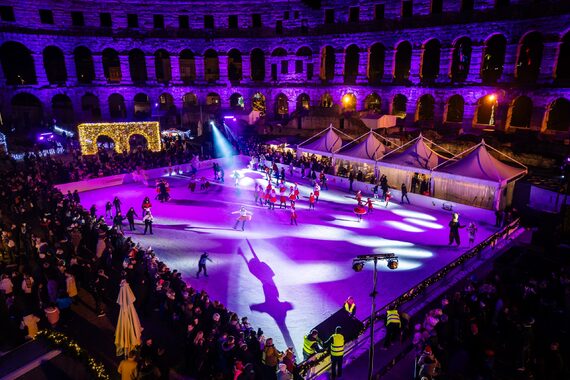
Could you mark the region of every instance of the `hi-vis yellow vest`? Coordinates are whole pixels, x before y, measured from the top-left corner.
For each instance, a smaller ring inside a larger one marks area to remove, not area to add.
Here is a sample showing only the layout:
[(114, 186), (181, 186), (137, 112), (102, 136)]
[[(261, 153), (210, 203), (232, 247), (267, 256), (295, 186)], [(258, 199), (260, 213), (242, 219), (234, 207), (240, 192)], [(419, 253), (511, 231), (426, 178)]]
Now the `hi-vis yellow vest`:
[(387, 314), (386, 325), (388, 325), (392, 323), (398, 324), (400, 327), (401, 325), (400, 317), (397, 310), (387, 310)]
[(316, 352), (315, 348), (314, 350), (314, 345), (318, 342), (309, 339), (308, 336), (304, 336), (303, 352), (309, 355), (315, 354)]
[(331, 354), (331, 356), (343, 356), (344, 354), (344, 338), (342, 334), (338, 334), (336, 333), (332, 335)]
[(350, 304), (347, 302), (345, 302), (344, 306), (345, 310), (349, 313), (352, 313), (355, 307), (355, 303)]

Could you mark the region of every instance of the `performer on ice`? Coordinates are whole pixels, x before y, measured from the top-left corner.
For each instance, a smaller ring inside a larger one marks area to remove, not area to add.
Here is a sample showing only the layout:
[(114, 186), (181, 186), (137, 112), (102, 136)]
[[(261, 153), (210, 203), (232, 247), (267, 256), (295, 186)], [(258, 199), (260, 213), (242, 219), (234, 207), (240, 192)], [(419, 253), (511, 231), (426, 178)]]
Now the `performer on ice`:
[(244, 229), (246, 221), (251, 221), (253, 213), (246, 210), (245, 206), (241, 206), (240, 210), (232, 212), (232, 214), (239, 214), (239, 216), (236, 220), (236, 222), (233, 228), (236, 229), (240, 221), (242, 222), (242, 231), (244, 231)]
[(288, 198), (286, 194), (286, 187), (284, 183), (281, 183), (279, 191), (280, 191), (280, 209), (283, 208), (287, 209), (286, 208), (286, 203)]
[(367, 213), (367, 209), (366, 208), (362, 203), (362, 201), (359, 201), (357, 205), (353, 210), (355, 214), (356, 214), (358, 218), (358, 222), (360, 222), (362, 220), (362, 216), (366, 214)]
[(315, 197), (315, 201), (318, 202), (319, 197), (321, 188), (318, 182), (315, 181), (314, 190), (313, 192)]

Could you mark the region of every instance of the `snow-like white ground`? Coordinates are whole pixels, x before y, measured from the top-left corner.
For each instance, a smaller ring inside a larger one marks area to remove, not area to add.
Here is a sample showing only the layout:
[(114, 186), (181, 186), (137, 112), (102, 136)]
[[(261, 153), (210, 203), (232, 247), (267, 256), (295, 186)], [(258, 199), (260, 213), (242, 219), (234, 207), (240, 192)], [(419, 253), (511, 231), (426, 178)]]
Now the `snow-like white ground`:
[[(213, 182), (209, 190), (192, 192), (188, 188), (188, 176), (169, 176), (172, 200), (166, 203), (155, 201), (155, 188), (134, 183), (81, 193), (82, 204), (88, 209), (94, 203), (102, 214), (105, 203), (116, 195), (122, 200), (124, 213), (132, 205), (140, 216), (142, 199), (150, 195), (153, 204), (152, 211), (155, 218), (154, 235), (142, 235), (143, 225), (139, 220), (136, 233), (124, 231), (145, 246), (152, 246), (158, 256), (172, 268), (181, 271), (186, 281), (199, 290), (205, 288), (212, 298), (220, 301), (240, 316), (248, 316), (253, 326), (263, 328), (266, 337), (274, 337), (277, 347), (294, 346), (300, 353), (303, 335), (341, 307), (347, 296), (352, 295), (357, 303), (357, 317), (364, 319), (370, 312), (371, 303), (369, 295), (372, 285), (372, 266), (368, 265), (359, 273), (352, 271), (352, 259), (358, 255), (374, 253), (396, 253), (399, 257), (399, 269), (392, 271), (380, 264), (378, 306), (384, 305), (435, 272), (467, 250), (467, 231), (462, 229), (462, 244), (460, 248), (448, 247), (448, 225), (450, 213), (435, 207), (429, 209), (411, 205), (400, 205), (397, 198), (386, 208), (379, 201), (375, 202), (375, 211), (358, 222), (353, 210), (356, 203), (354, 196), (343, 189), (323, 190), (315, 211), (309, 211), (307, 198), (312, 189), (306, 179), (294, 178), (300, 184), (301, 198), (297, 203), (299, 226), (290, 225), (290, 210), (271, 210), (254, 204), (253, 183), (267, 184), (263, 174), (246, 169), (239, 170), (242, 176), (238, 187), (234, 186), (230, 168), (226, 168), (226, 184)], [(244, 232), (232, 228), (237, 217), (234, 213), (242, 204), (253, 213), (253, 220), (247, 223)], [(198, 256), (207, 250), (214, 262), (208, 264), (209, 277), (195, 278)], [(483, 240), (496, 229), (475, 220), (479, 228), (476, 242)], [(212, 169), (202, 169), (197, 176), (213, 177)], [(463, 225), (471, 220), (461, 219)]]

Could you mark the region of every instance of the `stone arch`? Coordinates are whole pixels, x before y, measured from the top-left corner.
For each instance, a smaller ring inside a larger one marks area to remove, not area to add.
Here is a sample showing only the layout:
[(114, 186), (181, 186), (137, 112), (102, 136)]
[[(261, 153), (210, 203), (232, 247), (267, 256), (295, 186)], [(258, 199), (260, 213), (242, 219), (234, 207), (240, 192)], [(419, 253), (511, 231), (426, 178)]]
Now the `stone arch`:
[(252, 100), (252, 108), (254, 111), (258, 111), (263, 116), (266, 112), (266, 99), (265, 97), (262, 93), (258, 92), (253, 95)]
[(135, 119), (142, 120), (151, 118), (152, 113), (152, 108), (150, 99), (148, 95), (144, 93), (139, 93), (134, 96), (134, 115)]
[(275, 104), (275, 112), (276, 118), (281, 119), (283, 119), (287, 117), (289, 113), (288, 97), (284, 94), (283, 93), (279, 93), (276, 97)]
[(335, 69), (336, 61), (335, 52), (333, 47), (327, 45), (321, 49), (320, 72), (320, 76), (321, 80), (326, 81), (330, 81), (334, 79), (335, 73)]
[(334, 102), (332, 96), (327, 92), (321, 96), (321, 102), (320, 100), (321, 107), (326, 108), (331, 108), (334, 106)]
[(155, 65), (156, 79), (158, 83), (167, 83), (172, 80), (171, 65), (170, 54), (164, 49), (159, 49), (154, 53), (155, 61)]
[(518, 56), (516, 66), (515, 77), (519, 82), (528, 83), (534, 83), (538, 79), (542, 58), (544, 48), (543, 37), (541, 33), (536, 31), (526, 33), (521, 39), (518, 48)]
[(418, 99), (417, 104), (415, 116), (415, 121), (425, 122), (426, 121), (433, 121), (435, 116), (435, 100), (432, 95), (428, 94), (424, 94)]
[(570, 132), (570, 101), (567, 99), (562, 97), (555, 100), (549, 104), (545, 117), (542, 130), (543, 131), (566, 132)]
[(420, 78), (423, 83), (432, 83), (438, 78), (440, 66), (441, 44), (438, 39), (432, 38), (423, 45), (422, 54), (420, 74)]
[(491, 94), (482, 97), (478, 99), (477, 106), (474, 123), (483, 125), (496, 126), (496, 113), (498, 106), (498, 102), (495, 95)]
[(344, 84), (352, 84), (356, 83), (356, 79), (358, 75), (359, 61), (359, 56), (360, 50), (358, 46), (353, 43), (346, 48), (344, 56)]
[(506, 127), (524, 128), (528, 129), (531, 127), (531, 123), (533, 108), (533, 103), (531, 99), (527, 96), (522, 95), (515, 98), (511, 103), (508, 109)]
[(186, 84), (191, 83), (196, 80), (196, 71), (195, 56), (193, 52), (189, 49), (185, 49), (180, 52), (179, 58), (180, 78), (182, 82)]
[(18, 125), (27, 128), (39, 125), (43, 117), (42, 102), (35, 96), (24, 91), (13, 96), (11, 100), (11, 119)]
[(95, 72), (93, 59), (92, 55), (91, 50), (84, 46), (80, 46), (74, 49), (74, 59), (76, 68), (77, 78), (78, 82), (82, 84), (91, 84), (95, 77)]
[(101, 134), (96, 137), (95, 144), (97, 148), (97, 151), (104, 150), (115, 150), (117, 146), (117, 145), (113, 138), (106, 134)]
[(7, 85), (37, 84), (37, 79), (34, 62), (31, 52), (26, 46), (18, 42), (9, 41), (4, 43), (0, 47), (0, 60), (6, 81)]
[(132, 82), (136, 84), (140, 84), (145, 83), (148, 79), (146, 60), (145, 55), (143, 51), (135, 48), (129, 51), (128, 57), (129, 63), (129, 70)]
[(376, 93), (374, 92), (370, 94), (365, 98), (365, 109), (369, 111), (372, 111), (377, 113), (381, 113), (381, 107), (382, 105), (380, 96)]
[(456, 94), (451, 96), (448, 100), (446, 104), (445, 115), (445, 122), (450, 123), (459, 123), (463, 122), (464, 112), (464, 108), (465, 102), (463, 96)]
[(191, 108), (198, 105), (198, 98), (196, 94), (194, 93), (187, 93), (183, 95), (183, 108)]
[(84, 123), (77, 126), (80, 144), (83, 155), (91, 155), (97, 153), (97, 141), (101, 136), (105, 136), (113, 141), (115, 144), (114, 148), (117, 153), (129, 152), (129, 141), (132, 135), (142, 135), (147, 141), (149, 150), (155, 152), (159, 152), (162, 148), (160, 132), (160, 124), (157, 122), (139, 122), (90, 123)]
[(274, 49), (271, 54), (272, 57), (285, 57), (288, 55), (286, 50), (282, 47), (278, 47)]
[(64, 124), (72, 124), (74, 120), (74, 113), (72, 104), (71, 100), (67, 95), (63, 94), (57, 94), (53, 96), (51, 101), (53, 118), (59, 123)]
[(244, 108), (245, 107), (244, 100), (243, 96), (239, 93), (234, 93), (229, 97), (230, 108), (239, 110)]
[(313, 74), (313, 70), (312, 55), (313, 53), (311, 48), (307, 46), (303, 46), (298, 49), (296, 53), (297, 58), (295, 62), (295, 74), (301, 74), (306, 70), (306, 79), (312, 79)]
[(357, 105), (357, 99), (355, 94), (350, 92), (345, 94), (344, 94), (341, 99), (343, 108), (344, 110), (349, 112), (356, 111)]
[(101, 120), (101, 111), (99, 98), (95, 95), (91, 93), (85, 93), (81, 99), (81, 107), (84, 120), (91, 121), (97, 121)]
[(221, 107), (221, 98), (219, 94), (214, 92), (211, 92), (207, 94), (206, 101), (206, 105), (209, 111), (214, 112), (218, 111)]
[(394, 66), (393, 75), (394, 81), (399, 82), (403, 82), (408, 80), (410, 74), (412, 54), (412, 44), (408, 41), (401, 41), (397, 46), (395, 50)]
[(174, 99), (172, 95), (168, 93), (162, 93), (159, 97), (158, 105), (158, 109), (161, 113), (170, 112), (174, 109), (174, 112), (176, 109), (176, 105), (175, 107)]
[(66, 70), (64, 54), (60, 48), (52, 45), (47, 47), (43, 51), (43, 63), (47, 78), (50, 84), (64, 84), (67, 80), (67, 70)]
[(555, 77), (556, 82), (560, 84), (566, 84), (570, 83), (570, 31), (565, 33), (560, 42), (556, 66)]
[(265, 54), (263, 50), (259, 48), (256, 48), (251, 51), (250, 56), (251, 78), (254, 81), (260, 81), (258, 82), (264, 81), (265, 77)]
[(219, 59), (218, 54), (214, 49), (207, 49), (204, 54), (204, 68), (205, 80), (209, 83), (216, 82), (220, 77)]
[(502, 34), (494, 34), (486, 40), (481, 69), (481, 78), (484, 83), (497, 83), (502, 74), (505, 58), (506, 46), (507, 42), (505, 36)]
[(108, 101), (110, 117), (113, 119), (123, 119), (127, 116), (125, 103), (124, 98), (121, 94), (115, 93), (109, 96)]
[(402, 94), (396, 94), (393, 99), (391, 110), (391, 114), (397, 116), (401, 118), (405, 118), (407, 113), (407, 104), (408, 100), (406, 96)]
[(385, 46), (381, 43), (375, 43), (371, 45), (368, 51), (368, 58), (367, 75), (368, 79), (371, 84), (377, 84), (381, 83), (384, 74), (385, 54)]
[(148, 138), (144, 135), (140, 133), (132, 133), (134, 134), (130, 134), (128, 138), (129, 152), (132, 152), (136, 150), (146, 150), (148, 147)]
[(113, 83), (117, 83), (121, 81), (122, 77), (119, 54), (115, 49), (109, 48), (105, 48), (102, 53), (102, 60), (104, 75), (107, 81)]
[(449, 75), (452, 82), (462, 82), (466, 80), (468, 76), (471, 59), (472, 51), (472, 42), (470, 38), (464, 36), (459, 38), (455, 41), (453, 45), (452, 56), (452, 61)]
[(301, 93), (297, 98), (296, 103), (296, 111), (310, 110), (310, 99), (309, 95), (305, 93)]
[(237, 49), (232, 49), (228, 52), (227, 69), (228, 79), (235, 82), (239, 81), (243, 78), (242, 65), (242, 57), (241, 52)]

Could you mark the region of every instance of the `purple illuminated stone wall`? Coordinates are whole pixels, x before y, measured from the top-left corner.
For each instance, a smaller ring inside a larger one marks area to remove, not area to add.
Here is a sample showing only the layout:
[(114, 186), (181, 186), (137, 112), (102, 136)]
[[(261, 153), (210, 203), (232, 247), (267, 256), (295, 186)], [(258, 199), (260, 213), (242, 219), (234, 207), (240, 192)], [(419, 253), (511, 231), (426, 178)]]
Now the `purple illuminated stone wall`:
[[(301, 1), (144, 1), (133, 1), (129, 9), (127, 1), (60, 1), (7, 0), (1, 3), (13, 10), (14, 20), (0, 20), (1, 42), (19, 42), (30, 52), (37, 80), (19, 84), (3, 85), (0, 89), (0, 110), (5, 117), (20, 117), (25, 110), (13, 97), (21, 93), (33, 95), (41, 104), (43, 118), (62, 117), (67, 106), (53, 103), (54, 95), (64, 95), (72, 103), (65, 118), (69, 124), (94, 119), (92, 110), (81, 104), (86, 93), (97, 97), (102, 120), (113, 118), (108, 99), (113, 93), (124, 97), (124, 111), (118, 117), (134, 118), (135, 94), (148, 94), (152, 108), (162, 94), (170, 94), (177, 112), (183, 109), (183, 96), (189, 93), (196, 94), (199, 104), (206, 105), (208, 93), (219, 94), (222, 108), (229, 108), (231, 94), (239, 93), (243, 96), (246, 110), (252, 108), (252, 97), (259, 92), (265, 96), (268, 117), (278, 116), (277, 97), (283, 93), (287, 98), (286, 116), (293, 114), (298, 107), (298, 98), (303, 94), (308, 95), (311, 112), (320, 112), (324, 94), (330, 94), (336, 111), (343, 110), (342, 97), (349, 92), (356, 96), (356, 110), (367, 109), (366, 97), (375, 92), (381, 99), (381, 113), (394, 113), (394, 97), (400, 93), (407, 99), (405, 123), (429, 127), (447, 125), (459, 128), (528, 128), (562, 136), (567, 135), (570, 125), (547, 128), (549, 110), (558, 98), (569, 98), (568, 82), (561, 81), (557, 65), (566, 58), (560, 56), (568, 47), (569, 8), (564, 1), (511, 1), (507, 8), (497, 8), (494, 1), (473, 0), (473, 10), (461, 10), (468, 2), (443, 0), (440, 13), (429, 0), (412, 1), (411, 17), (406, 16), (402, 1), (322, 1), (321, 9), (312, 9)], [(493, 35), (501, 35), (506, 42), (502, 71), (496, 83), (483, 84), (481, 74), (485, 61), (486, 44)], [(54, 45), (61, 51), (67, 77), (55, 84), (48, 76), (48, 68), (44, 63), (44, 48)], [(74, 50), (82, 45), (91, 51), (95, 77), (90, 84), (79, 83)], [(462, 36), (470, 42), (470, 58), (460, 81), (450, 80), (455, 48)], [(403, 81), (394, 81), (396, 51), (404, 40), (412, 45), (410, 70)], [(134, 83), (130, 75), (129, 54), (134, 48), (144, 52), (148, 80)], [(521, 81), (520, 66), (536, 64), (538, 58), (523, 40), (530, 31), (534, 33), (541, 46), (539, 64), (532, 80)], [(163, 48), (170, 55), (170, 68), (171, 80), (157, 80), (154, 53)], [(219, 63), (219, 80), (207, 82), (204, 54), (209, 48), (217, 52)], [(253, 80), (250, 54), (256, 48), (264, 52), (265, 80)], [(377, 70), (382, 73), (378, 80), (371, 80), (371, 47), (378, 42), (384, 47), (384, 59)], [(187, 48), (194, 54), (195, 79), (183, 80), (180, 53)], [(328, 45), (335, 50), (334, 78), (326, 81), (321, 70), (324, 50)], [(241, 54), (241, 79), (228, 79), (229, 51), (236, 48)], [(515, 100), (520, 96), (527, 97), (526, 109), (531, 108), (529, 125), (512, 125), (522, 107), (515, 107)], [(449, 119), (449, 98), (458, 94), (465, 103), (460, 121)], [(104, 70), (104, 49), (112, 49), (118, 53), (119, 64), (113, 68), (113, 79)], [(490, 107), (485, 101), (491, 93), (498, 97), (492, 113), (496, 124), (488, 126), (489, 115), (477, 116), (479, 105)], [(428, 41), (436, 39), (432, 46), (438, 46), (439, 67), (426, 65)], [(357, 62), (355, 73), (345, 72), (350, 60), (345, 53), (356, 50)], [(52, 11), (53, 24), (41, 20), (39, 9)], [(138, 27), (128, 26), (128, 13), (137, 15)], [(11, 58), (10, 49), (0, 52), (3, 63)], [(213, 28), (204, 28), (206, 15), (213, 17)], [(8, 75), (5, 69), (0, 71), (0, 83), (7, 83)], [(101, 26), (110, 19), (111, 26)], [(434, 77), (426, 79), (430, 70)]]

